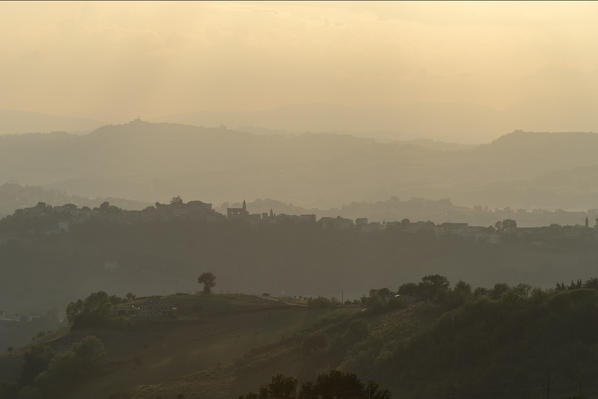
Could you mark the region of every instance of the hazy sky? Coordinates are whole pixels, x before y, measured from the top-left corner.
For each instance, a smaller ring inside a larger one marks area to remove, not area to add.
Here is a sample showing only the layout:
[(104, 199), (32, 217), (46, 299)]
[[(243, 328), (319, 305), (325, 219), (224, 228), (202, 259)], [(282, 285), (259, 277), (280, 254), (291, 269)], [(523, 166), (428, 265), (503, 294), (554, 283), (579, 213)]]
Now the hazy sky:
[[(0, 109), (26, 110), (99, 119), (110, 122), (130, 119), (139, 115), (146, 119), (197, 111), (254, 111), (300, 104), (336, 104), (363, 109), (378, 109), (381, 118), (420, 118), (401, 127), (426, 135), (458, 140), (481, 140), (518, 128), (530, 130), (598, 130), (598, 23), (598, 3), (516, 2), (410, 3), (406, 2), (344, 3), (293, 2), (289, 3), (170, 2), (4, 3), (0, 3)], [(447, 124), (446, 134), (425, 130), (440, 129)]]

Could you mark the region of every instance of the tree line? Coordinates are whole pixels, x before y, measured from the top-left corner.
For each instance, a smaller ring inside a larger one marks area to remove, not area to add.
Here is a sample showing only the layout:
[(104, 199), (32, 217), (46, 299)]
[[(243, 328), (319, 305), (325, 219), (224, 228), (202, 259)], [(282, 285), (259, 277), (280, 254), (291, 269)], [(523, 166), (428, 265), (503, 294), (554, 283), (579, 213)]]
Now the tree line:
[(371, 381), (365, 383), (358, 378), (356, 374), (333, 370), (326, 373), (319, 374), (314, 381), (307, 381), (300, 384), (297, 378), (278, 374), (272, 377), (271, 382), (261, 386), (258, 392), (252, 392), (239, 396), (239, 399), (391, 399), (391, 391), (380, 389), (377, 384)]

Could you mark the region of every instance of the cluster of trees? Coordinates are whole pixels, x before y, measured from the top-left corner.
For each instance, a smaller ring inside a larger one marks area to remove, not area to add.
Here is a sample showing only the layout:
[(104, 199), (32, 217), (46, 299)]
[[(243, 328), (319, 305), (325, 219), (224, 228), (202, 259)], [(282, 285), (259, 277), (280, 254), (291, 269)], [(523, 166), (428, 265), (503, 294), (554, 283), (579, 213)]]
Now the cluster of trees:
[(372, 382), (364, 383), (355, 374), (332, 370), (332, 371), (318, 375), (315, 381), (303, 382), (300, 387), (298, 380), (293, 377), (289, 377), (279, 374), (273, 376), (271, 382), (262, 386), (257, 394), (253, 392), (239, 396), (239, 399), (336, 399), (340, 398), (355, 399), (390, 399), (391, 395), (389, 391), (380, 389), (376, 383)]
[(369, 310), (376, 311), (386, 309), (395, 309), (405, 307), (407, 304), (418, 301), (426, 301), (439, 304), (447, 304), (453, 306), (457, 306), (463, 302), (472, 295), (472, 290), (470, 285), (460, 280), (452, 289), (449, 280), (444, 276), (435, 274), (424, 276), (419, 283), (408, 283), (401, 285), (397, 291), (393, 291), (388, 288), (376, 289), (371, 289), (368, 297), (362, 297), (362, 303), (367, 306)]
[(70, 350), (59, 353), (47, 345), (37, 345), (29, 348), (24, 355), (24, 362), (21, 373), (17, 381), (0, 385), (0, 399), (47, 399), (60, 397), (66, 392), (73, 388), (75, 384), (95, 376), (101, 373), (106, 361), (106, 355), (103, 344), (97, 337), (89, 336), (71, 346)]
[[(489, 288), (475, 288), (465, 282), (451, 284), (445, 276), (429, 275), (417, 283), (404, 284), (395, 291), (388, 289), (371, 290), (370, 295), (363, 299), (369, 310), (318, 326), (296, 341), (296, 352), (302, 362), (296, 373), (307, 379), (317, 367), (347, 370), (365, 378), (375, 379), (381, 384), (392, 389), (393, 394), (403, 398), (440, 397), (465, 397), (491, 399), (507, 399), (545, 396), (547, 389), (551, 391), (551, 398), (588, 398), (598, 394), (598, 385), (594, 377), (598, 372), (598, 322), (594, 315), (598, 306), (598, 279), (579, 280), (545, 289), (535, 288), (525, 284), (509, 285), (500, 282)], [(413, 301), (409, 311), (390, 313), (403, 307), (407, 295)]]
[(385, 360), (374, 361), (370, 366), (375, 374), (404, 398), (451, 394), (455, 397), (513, 398), (534, 397), (552, 391), (552, 397), (580, 398), (598, 394), (598, 385), (595, 380), (598, 361), (598, 323), (593, 316), (598, 305), (598, 279), (593, 278), (585, 281), (577, 280), (568, 285), (560, 282), (555, 288), (540, 289), (521, 284), (513, 286), (498, 283), (492, 288), (463, 289), (467, 284), (457, 284), (454, 288), (437, 289), (448, 302), (459, 285), (465, 301), (458, 306), (434, 305), (442, 310), (430, 328), (410, 337), (408, 341), (398, 341), (387, 346)]
[[(362, 303), (372, 311), (401, 308), (410, 303), (424, 301), (442, 306), (446, 309), (456, 308), (468, 301), (485, 297), (496, 300), (504, 296), (511, 299), (545, 295), (547, 291), (537, 288), (533, 288), (527, 284), (518, 284), (512, 287), (505, 283), (497, 283), (491, 288), (478, 287), (474, 289), (468, 282), (458, 281), (452, 288), (447, 277), (437, 274), (424, 276), (419, 283), (407, 283), (400, 286), (396, 292), (388, 288), (372, 289), (367, 297), (362, 297)], [(555, 290), (586, 288), (598, 289), (598, 279), (593, 278), (584, 282), (580, 280), (572, 282), (568, 286), (563, 283), (558, 283)]]
[(563, 282), (557, 283), (556, 286), (556, 290), (559, 291), (584, 288), (598, 290), (598, 278), (591, 278), (585, 281), (579, 280), (571, 281), (569, 285), (567, 285)]
[(117, 314), (114, 306), (134, 299), (135, 295), (129, 292), (124, 299), (115, 295), (109, 296), (105, 291), (99, 291), (91, 294), (83, 300), (80, 299), (67, 305), (66, 311), (67, 319), (73, 329), (94, 327), (99, 326), (104, 326), (121, 322), (125, 320)]

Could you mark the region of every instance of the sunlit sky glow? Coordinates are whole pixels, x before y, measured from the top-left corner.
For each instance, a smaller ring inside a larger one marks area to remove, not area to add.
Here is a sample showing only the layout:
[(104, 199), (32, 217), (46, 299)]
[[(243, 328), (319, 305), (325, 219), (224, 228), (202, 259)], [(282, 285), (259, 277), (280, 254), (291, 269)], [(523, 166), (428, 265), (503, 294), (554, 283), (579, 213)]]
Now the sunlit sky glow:
[(598, 3), (516, 2), (411, 3), (407, 2), (358, 3), (322, 2), (263, 3), (195, 2), (143, 2), (38, 3), (20, 2), (0, 4), (0, 108), (93, 118), (109, 122), (129, 119), (138, 115), (151, 118), (196, 111), (251, 111), (298, 104), (337, 104), (357, 108), (393, 110), (417, 106), (430, 111), (428, 118), (447, 117), (444, 104), (458, 104), (475, 114), (486, 109), (493, 122), (478, 133), (446, 133), (451, 140), (493, 137), (505, 130), (598, 130), (597, 96), (598, 81)]

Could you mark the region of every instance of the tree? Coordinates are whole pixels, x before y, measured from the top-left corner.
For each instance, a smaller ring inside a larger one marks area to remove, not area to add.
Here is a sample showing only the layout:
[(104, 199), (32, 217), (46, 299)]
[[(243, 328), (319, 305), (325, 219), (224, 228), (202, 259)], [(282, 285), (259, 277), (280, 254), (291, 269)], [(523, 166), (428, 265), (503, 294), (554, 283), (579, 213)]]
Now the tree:
[(398, 298), (397, 294), (386, 288), (381, 289), (371, 289), (369, 293), (369, 297), (364, 298), (362, 302), (366, 305), (369, 311), (381, 311), (387, 309), (401, 308), (405, 304)]
[(296, 378), (292, 377), (287, 377), (281, 374), (273, 376), (270, 383), (262, 386), (259, 391), (259, 395), (255, 393), (249, 393), (245, 395), (241, 395), (238, 399), (295, 399), (297, 390), (298, 382)]
[(66, 310), (68, 322), (75, 328), (82, 327), (86, 327), (104, 324), (116, 320), (116, 315), (114, 308), (113, 298), (103, 291), (90, 294), (84, 301), (80, 300), (69, 303)]
[(443, 300), (446, 296), (449, 290), (450, 283), (446, 277), (437, 274), (435, 275), (427, 275), (423, 277), (418, 287), (420, 294), (424, 299), (433, 301), (434, 302), (439, 302)]
[(504, 221), (503, 219), (502, 226), (504, 231), (512, 231), (516, 229), (517, 229), (517, 224), (515, 220), (511, 219), (505, 219)]
[(389, 391), (380, 390), (376, 384), (370, 383), (366, 385), (354, 374), (333, 370), (329, 372), (318, 376), (315, 382), (309, 382), (302, 385), (298, 398), (301, 399), (331, 399), (340, 398), (363, 399), (390, 399), (391, 396)]
[(393, 397), (392, 396), (389, 390), (383, 390), (379, 388), (379, 385), (371, 381), (369, 381), (366, 386), (365, 392), (366, 394), (368, 399), (390, 399)]
[(80, 298), (78, 301), (72, 302), (67, 305), (66, 311), (67, 319), (69, 323), (69, 324), (74, 325), (79, 317), (83, 310), (83, 302)]
[(201, 274), (198, 278), (198, 282), (199, 284), (203, 284), (203, 288), (202, 292), (205, 296), (211, 294), (211, 290), (215, 285), (215, 280), (216, 278), (214, 274), (210, 272), (206, 272)]
[(286, 377), (280, 374), (273, 377), (271, 382), (268, 387), (268, 391), (269, 397), (279, 399), (291, 399), (295, 397), (298, 383), (297, 379), (293, 377)]
[(517, 224), (515, 220), (511, 219), (507, 219), (500, 221), (496, 222), (495, 227), (498, 232), (511, 232), (517, 229)]
[(408, 296), (417, 297), (418, 295), (418, 285), (415, 283), (406, 283), (402, 285), (401, 285), (398, 290), (398, 294), (402, 296)]
[(170, 202), (170, 205), (177, 206), (182, 206), (184, 203), (181, 197), (180, 196), (176, 196), (172, 198)]
[(459, 306), (465, 302), (471, 297), (472, 294), (471, 285), (463, 281), (459, 281), (454, 287), (451, 292), (449, 296), (449, 300), (451, 307), (455, 307)]
[(100, 212), (104, 213), (108, 213), (115, 214), (120, 212), (122, 210), (121, 209), (113, 205), (111, 205), (108, 201), (104, 201), (98, 208)]
[(496, 283), (493, 288), (490, 292), (490, 297), (493, 299), (498, 299), (504, 294), (508, 292), (510, 288), (508, 284), (504, 283)]
[(379, 389), (378, 385), (372, 382), (365, 384), (354, 374), (334, 370), (327, 373), (318, 375), (316, 381), (303, 383), (297, 394), (298, 381), (292, 377), (286, 377), (280, 374), (274, 376), (269, 384), (263, 385), (260, 389), (258, 394), (254, 393), (250, 393), (240, 396), (239, 399), (335, 399), (339, 398), (354, 399), (390, 399), (391, 395), (389, 391)]

